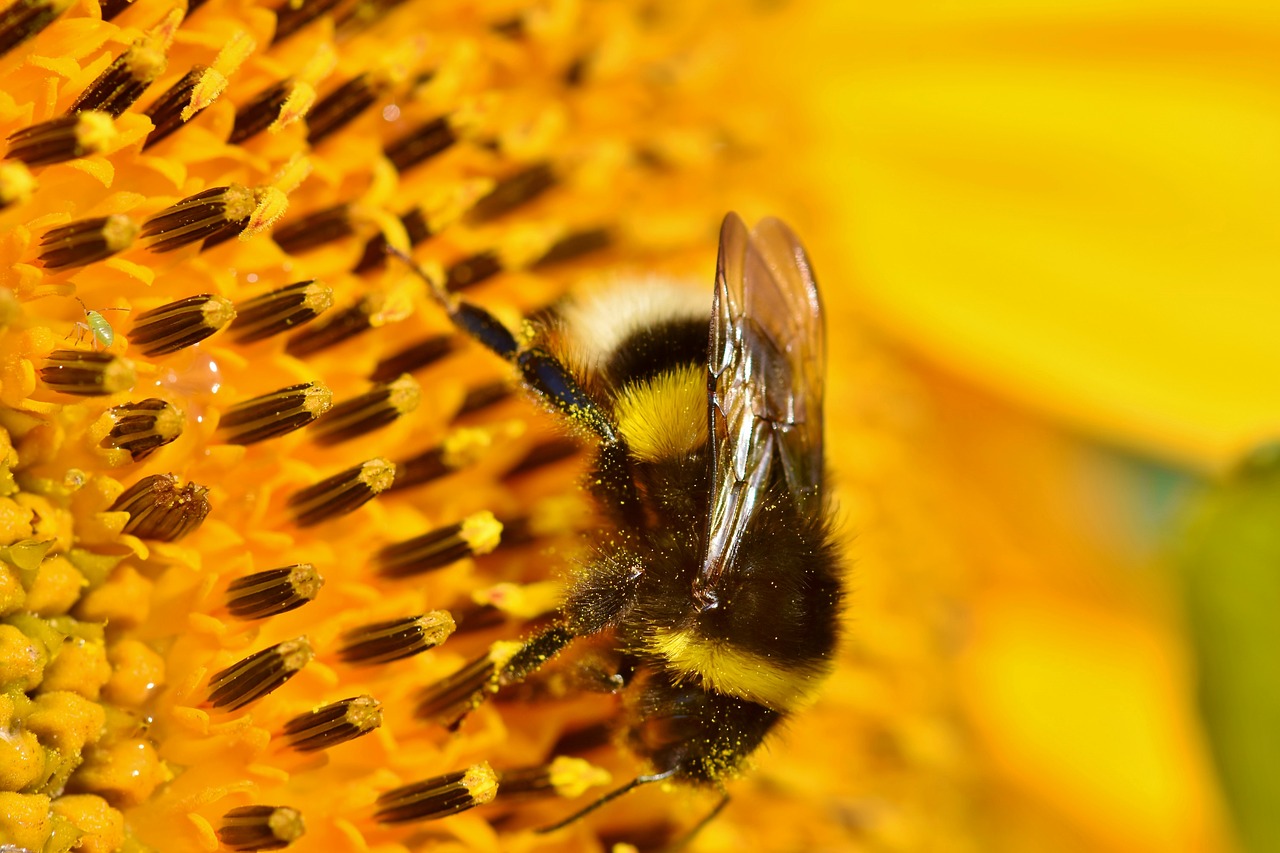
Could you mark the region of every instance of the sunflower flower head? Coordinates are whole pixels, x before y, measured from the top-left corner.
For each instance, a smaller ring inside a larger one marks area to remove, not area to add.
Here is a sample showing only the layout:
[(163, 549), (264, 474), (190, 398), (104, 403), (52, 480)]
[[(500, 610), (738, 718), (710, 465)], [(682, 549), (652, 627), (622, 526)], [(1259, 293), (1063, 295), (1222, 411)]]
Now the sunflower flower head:
[[(756, 206), (764, 119), (743, 90), (719, 33), (756, 14), (729, 4), (291, 0), (284, 3), (14, 0), (0, 15), (0, 364), (0, 841), (35, 851), (398, 850), (448, 843), (497, 850), (497, 823), (526, 826), (523, 810), (596, 792), (611, 779), (591, 746), (608, 714), (600, 696), (561, 712), (480, 707), (459, 737), (436, 725), (471, 709), (447, 688), (466, 660), (497, 668), (526, 623), (554, 611), (561, 589), (545, 565), (568, 559), (583, 521), (583, 496), (551, 486), (571, 482), (580, 444), (518, 398), (505, 366), (458, 339), (420, 280), (387, 252), (408, 253), (439, 286), (481, 301), (512, 328), (577, 282), (635, 268), (708, 277), (708, 249), (724, 209)], [(457, 815), (425, 834), (421, 821)]]

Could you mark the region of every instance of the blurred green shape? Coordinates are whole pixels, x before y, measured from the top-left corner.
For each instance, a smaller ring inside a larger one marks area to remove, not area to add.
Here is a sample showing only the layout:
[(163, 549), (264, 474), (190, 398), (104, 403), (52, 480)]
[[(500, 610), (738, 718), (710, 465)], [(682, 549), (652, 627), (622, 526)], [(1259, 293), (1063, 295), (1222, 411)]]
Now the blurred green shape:
[(1199, 500), (1180, 539), (1174, 558), (1182, 575), (1187, 618), (1198, 666), (1200, 707), (1222, 784), (1244, 850), (1250, 853), (1280, 852), (1280, 445), (1270, 445), (1254, 453), (1226, 480), (1209, 489)]

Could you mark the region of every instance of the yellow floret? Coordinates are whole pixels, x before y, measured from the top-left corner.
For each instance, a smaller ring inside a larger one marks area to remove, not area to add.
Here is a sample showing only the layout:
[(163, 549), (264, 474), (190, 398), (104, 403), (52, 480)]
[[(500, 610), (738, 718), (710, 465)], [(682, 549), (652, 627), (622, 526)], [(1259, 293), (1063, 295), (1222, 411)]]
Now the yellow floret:
[(64, 614), (74, 606), (86, 584), (85, 578), (64, 556), (58, 555), (46, 559), (41, 565), (27, 593), (26, 609), (41, 616), (54, 616)]
[(32, 519), (31, 511), (11, 498), (0, 498), (0, 544), (8, 545), (32, 535), (31, 523)]
[(70, 795), (60, 797), (53, 802), (52, 811), (54, 815), (64, 818), (83, 833), (75, 848), (78, 853), (114, 853), (125, 841), (123, 816), (100, 797), (92, 795)]
[(68, 691), (44, 692), (35, 698), (35, 708), (27, 717), (24, 724), (38, 735), (42, 743), (70, 754), (78, 753), (88, 744), (95, 742), (100, 735), (105, 722), (105, 712), (102, 706), (79, 695)]
[(51, 833), (50, 816), (50, 800), (48, 796), (39, 794), (22, 794), (11, 792), (0, 792), (0, 840), (29, 850), (38, 851), (43, 848)]
[(14, 568), (0, 562), (0, 617), (16, 611), (24, 605), (26, 598), (26, 592), (22, 585)]
[(83, 597), (76, 609), (77, 617), (87, 621), (108, 623), (115, 629), (132, 627), (146, 620), (149, 613), (149, 605), (153, 583), (140, 574), (133, 566), (126, 564), (116, 568), (109, 580)]
[(45, 752), (34, 732), (22, 729), (0, 734), (0, 791), (17, 791), (27, 787), (40, 778), (45, 769)]
[(20, 691), (29, 691), (41, 684), (47, 661), (47, 654), (41, 644), (29, 637), (16, 627), (9, 625), (0, 625), (0, 688), (15, 688)]
[(72, 637), (65, 642), (45, 671), (43, 686), (45, 690), (69, 690), (91, 699), (97, 699), (103, 686), (112, 674), (107, 659), (105, 645), (100, 641), (90, 641)]
[(139, 707), (146, 703), (165, 679), (164, 658), (142, 642), (130, 639), (117, 641), (109, 650), (108, 656), (112, 669), (112, 675), (105, 688), (104, 694), (107, 699), (116, 704), (128, 707)]
[(100, 746), (91, 750), (84, 764), (77, 770), (74, 781), (76, 788), (94, 792), (121, 806), (136, 805), (146, 800), (159, 785), (170, 780), (173, 776), (157, 754), (150, 742), (142, 739), (125, 739), (104, 747)]

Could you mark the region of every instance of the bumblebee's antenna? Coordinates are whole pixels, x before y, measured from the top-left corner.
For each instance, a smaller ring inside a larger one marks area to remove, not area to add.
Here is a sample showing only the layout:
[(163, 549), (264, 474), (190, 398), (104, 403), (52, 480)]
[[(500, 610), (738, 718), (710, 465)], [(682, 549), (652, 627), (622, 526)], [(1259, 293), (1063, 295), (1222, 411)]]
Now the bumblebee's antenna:
[[(675, 775), (675, 768), (659, 774), (643, 775), (637, 777), (627, 784), (604, 795), (584, 808), (564, 819), (552, 825), (535, 829), (536, 834), (548, 834), (563, 828), (573, 823), (617, 798), (643, 785), (664, 781)], [(716, 810), (723, 807), (723, 803)]]

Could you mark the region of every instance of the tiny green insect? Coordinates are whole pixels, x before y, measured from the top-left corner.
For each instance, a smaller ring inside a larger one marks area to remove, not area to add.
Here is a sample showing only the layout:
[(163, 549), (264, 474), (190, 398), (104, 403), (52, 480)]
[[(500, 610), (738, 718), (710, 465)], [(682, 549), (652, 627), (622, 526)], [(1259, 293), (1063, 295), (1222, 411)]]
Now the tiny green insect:
[[(85, 317), (85, 322), (77, 322), (73, 325), (80, 333), (76, 343), (82, 342), (86, 334), (91, 335), (94, 341), (96, 350), (100, 344), (102, 349), (109, 349), (115, 341), (115, 331), (109, 322), (100, 311), (90, 309), (80, 297), (75, 297), (82, 307)], [(128, 311), (128, 308), (108, 308), (104, 310)]]

